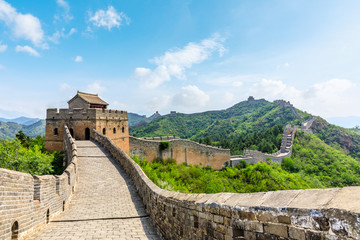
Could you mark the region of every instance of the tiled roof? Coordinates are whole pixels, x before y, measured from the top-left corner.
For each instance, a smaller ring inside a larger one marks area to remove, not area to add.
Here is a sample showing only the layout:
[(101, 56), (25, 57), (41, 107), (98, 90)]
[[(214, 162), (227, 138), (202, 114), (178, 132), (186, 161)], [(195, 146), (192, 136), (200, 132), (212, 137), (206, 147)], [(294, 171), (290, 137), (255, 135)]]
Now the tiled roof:
[(78, 96), (90, 104), (107, 105), (105, 106), (109, 105), (109, 104), (102, 100), (97, 94), (93, 94), (81, 92), (78, 91), (76, 96), (72, 98), (69, 102), (70, 102)]

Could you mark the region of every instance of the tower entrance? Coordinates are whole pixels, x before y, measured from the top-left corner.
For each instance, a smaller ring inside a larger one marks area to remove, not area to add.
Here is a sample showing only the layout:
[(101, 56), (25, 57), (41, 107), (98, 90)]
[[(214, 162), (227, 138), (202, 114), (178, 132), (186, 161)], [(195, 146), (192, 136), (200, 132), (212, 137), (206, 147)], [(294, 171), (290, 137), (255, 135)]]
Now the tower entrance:
[(85, 130), (85, 140), (90, 140), (90, 130), (91, 129), (87, 128)]

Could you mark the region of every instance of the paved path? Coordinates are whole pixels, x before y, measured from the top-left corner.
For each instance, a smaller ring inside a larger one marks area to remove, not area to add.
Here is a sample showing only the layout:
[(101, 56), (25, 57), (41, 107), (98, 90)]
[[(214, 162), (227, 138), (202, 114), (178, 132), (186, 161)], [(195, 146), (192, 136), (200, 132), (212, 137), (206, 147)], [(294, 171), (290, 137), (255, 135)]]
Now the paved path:
[(142, 201), (130, 179), (121, 167), (99, 147), (94, 143), (90, 141), (75, 141), (78, 148), (79, 162), (79, 181), (75, 192), (72, 197), (67, 209), (57, 217), (56, 217), (38, 233), (28, 238), (32, 240), (67, 239), (81, 240), (86, 239), (160, 239), (157, 235), (151, 220), (146, 213)]

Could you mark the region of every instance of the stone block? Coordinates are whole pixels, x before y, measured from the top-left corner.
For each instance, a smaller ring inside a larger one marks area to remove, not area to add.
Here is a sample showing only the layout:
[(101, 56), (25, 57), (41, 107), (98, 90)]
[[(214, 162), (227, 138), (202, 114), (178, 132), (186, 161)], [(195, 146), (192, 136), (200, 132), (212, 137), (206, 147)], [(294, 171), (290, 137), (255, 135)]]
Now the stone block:
[(256, 218), (255, 219), (255, 214), (252, 212), (248, 212), (239, 210), (241, 211), (238, 212), (240, 219), (245, 220), (255, 220)]
[(281, 215), (282, 216), (278, 216), (278, 222), (280, 223), (287, 224), (291, 224), (291, 218), (289, 216)]
[(222, 224), (224, 223), (224, 217), (223, 217), (219, 215), (214, 215), (214, 222)]
[(288, 238), (288, 226), (283, 224), (271, 223), (264, 223), (264, 232), (275, 235), (286, 238)]
[(272, 215), (270, 211), (260, 211), (256, 214), (256, 218), (258, 221), (265, 222), (276, 222), (276, 216)]
[(256, 221), (246, 221), (245, 224), (245, 230), (249, 231), (260, 232), (262, 233), (264, 231), (263, 224), (263, 223)]
[(303, 229), (289, 226), (289, 236), (291, 239), (298, 240), (303, 240), (307, 239), (305, 237), (305, 230)]

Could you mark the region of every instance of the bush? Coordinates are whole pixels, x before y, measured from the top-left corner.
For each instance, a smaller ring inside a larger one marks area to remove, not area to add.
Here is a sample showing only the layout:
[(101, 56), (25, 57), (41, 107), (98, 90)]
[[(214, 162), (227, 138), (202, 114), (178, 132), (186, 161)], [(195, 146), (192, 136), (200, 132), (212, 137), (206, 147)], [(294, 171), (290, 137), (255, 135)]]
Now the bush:
[(166, 149), (170, 148), (170, 142), (166, 141), (162, 141), (161, 143), (160, 141), (159, 148), (161, 151), (162, 151)]
[(298, 166), (296, 165), (294, 160), (288, 157), (285, 157), (282, 162), (281, 165), (281, 167), (285, 170), (289, 172), (298, 172), (299, 170)]

